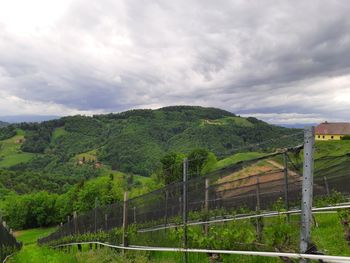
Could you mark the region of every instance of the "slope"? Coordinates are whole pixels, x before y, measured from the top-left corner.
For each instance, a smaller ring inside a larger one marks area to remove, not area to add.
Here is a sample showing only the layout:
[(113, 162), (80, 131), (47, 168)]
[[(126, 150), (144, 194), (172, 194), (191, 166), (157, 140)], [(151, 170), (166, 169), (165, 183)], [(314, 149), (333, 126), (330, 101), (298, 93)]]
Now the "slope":
[[(205, 148), (220, 156), (226, 156), (234, 152), (239, 152), (241, 147), (245, 147), (244, 151), (258, 151), (293, 143), (293, 138), (282, 137), (300, 131), (295, 129), (291, 129), (274, 126), (253, 118), (244, 118), (220, 109), (189, 106), (176, 106), (152, 110), (133, 110), (117, 114), (97, 115), (92, 117), (80, 116), (67, 117), (38, 124), (23, 123), (16, 126), (26, 131), (25, 141), (21, 148), (23, 152), (42, 153), (49, 158), (58, 159), (63, 163), (67, 163), (80, 154), (90, 152), (96, 156), (96, 161), (109, 165), (115, 170), (148, 176), (159, 166), (159, 161), (167, 152), (178, 152), (187, 153), (196, 148)], [(258, 142), (272, 140), (276, 138), (283, 138), (277, 142), (256, 146)]]

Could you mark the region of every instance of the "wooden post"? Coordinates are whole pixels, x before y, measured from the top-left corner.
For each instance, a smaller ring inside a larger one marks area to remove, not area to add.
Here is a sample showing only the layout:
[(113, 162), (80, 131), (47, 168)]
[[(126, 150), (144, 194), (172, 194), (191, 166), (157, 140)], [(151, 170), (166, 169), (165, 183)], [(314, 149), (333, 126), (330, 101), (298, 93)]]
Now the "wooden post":
[[(288, 160), (287, 151), (285, 151), (283, 155), (284, 159), (284, 197), (285, 207), (286, 211), (289, 211), (289, 197), (288, 174)], [(290, 214), (287, 214), (287, 222), (290, 222)]]
[[(259, 175), (257, 175), (256, 180), (256, 214), (260, 214), (260, 182)], [(260, 241), (261, 241), (262, 235), (262, 231), (261, 222), (262, 218), (260, 217), (256, 217), (256, 224), (257, 240)]]
[(68, 214), (67, 219), (67, 223), (68, 227), (69, 235), (72, 235), (71, 226), (70, 221), (70, 217)]
[(182, 216), (183, 212), (182, 201), (182, 197), (180, 195), (179, 200), (179, 212)]
[[(304, 156), (303, 173), (302, 192), (301, 215), (301, 232), (300, 249), (300, 253), (304, 253), (308, 250), (311, 240), (312, 211), (313, 187), (314, 158), (315, 131), (314, 127), (309, 127), (304, 129)], [(304, 263), (307, 260), (301, 259), (300, 262)]]
[(105, 231), (108, 231), (108, 214), (105, 214)]
[(329, 186), (327, 177), (325, 175), (324, 177), (324, 182), (327, 196), (331, 195), (330, 194)]
[(256, 181), (256, 206), (257, 210), (260, 210), (260, 182), (259, 177), (257, 174)]
[[(128, 227), (128, 191), (124, 192), (124, 197), (123, 214), (123, 246), (126, 247), (128, 246), (128, 233), (127, 235)], [(125, 250), (123, 248), (123, 254), (125, 254)]]
[(95, 200), (95, 204), (94, 215), (94, 232), (97, 233), (97, 213), (98, 203), (98, 199), (96, 196)]
[[(166, 228), (167, 227), (168, 221), (168, 203), (169, 193), (167, 188), (165, 191), (165, 216), (164, 220), (165, 222), (165, 226)], [(167, 229), (165, 228), (165, 232)]]
[(133, 212), (134, 224), (136, 224), (136, 207), (133, 207)]
[[(207, 177), (205, 180), (205, 194), (204, 209), (206, 216), (206, 220), (208, 220), (209, 204), (209, 180)], [(204, 232), (207, 237), (209, 230), (209, 224), (205, 224), (204, 227)]]
[(75, 210), (73, 213), (73, 220), (74, 230), (74, 234), (77, 235), (78, 233), (77, 217), (77, 213)]

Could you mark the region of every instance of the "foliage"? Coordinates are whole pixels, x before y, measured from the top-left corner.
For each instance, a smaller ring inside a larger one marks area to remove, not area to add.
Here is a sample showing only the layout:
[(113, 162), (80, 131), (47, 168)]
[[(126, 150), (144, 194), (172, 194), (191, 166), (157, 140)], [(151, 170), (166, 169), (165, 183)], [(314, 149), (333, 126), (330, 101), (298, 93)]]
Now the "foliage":
[(342, 140), (350, 140), (350, 135), (344, 135), (346, 136), (342, 136), (341, 139)]
[(16, 133), (15, 126), (11, 125), (9, 126), (0, 126), (0, 141), (3, 140), (9, 139), (10, 138), (16, 135)]
[(84, 181), (70, 189), (67, 193), (60, 195), (54, 194), (50, 194), (44, 191), (22, 195), (8, 194), (1, 203), (1, 209), (8, 224), (15, 229), (19, 229), (37, 227), (48, 226), (60, 223), (66, 219), (68, 215), (72, 215), (73, 211), (81, 213), (85, 212), (93, 208), (95, 199), (97, 197), (101, 206), (113, 203), (122, 199), (123, 187), (122, 178), (115, 180), (105, 176), (85, 183)]
[(209, 158), (209, 151), (205, 149), (198, 148), (193, 150), (188, 154), (189, 165), (188, 170), (189, 170), (190, 178), (192, 177), (196, 177), (200, 176), (205, 165), (206, 165)]
[(285, 215), (279, 215), (279, 216), (275, 218), (274, 223), (264, 227), (264, 231), (265, 241), (271, 248), (275, 248), (279, 251), (285, 251), (289, 249), (290, 249), (293, 231), (292, 225), (287, 222), (287, 216)]
[(339, 210), (338, 213), (342, 226), (343, 224), (344, 232), (344, 236), (349, 245), (350, 245), (350, 209), (346, 209), (342, 210)]
[(3, 213), (5, 219), (12, 228), (18, 229), (34, 227), (51, 225), (57, 223), (57, 219), (55, 217), (56, 212), (55, 203), (57, 196), (53, 194), (49, 194), (46, 192), (36, 192), (38, 193), (27, 195), (18, 196), (16, 195), (11, 195), (6, 198), (2, 206)]
[[(240, 147), (289, 134), (295, 132), (296, 130), (273, 126), (252, 118), (243, 118), (219, 109), (185, 106), (169, 107), (156, 110), (134, 110), (117, 114), (97, 115), (92, 117), (80, 116), (65, 117), (57, 120), (53, 120), (40, 123), (24, 123), (13, 126), (25, 130), (25, 141), (20, 149), (26, 152), (53, 155), (55, 159), (65, 163), (69, 162), (76, 155), (93, 150), (97, 150), (97, 159), (111, 166), (115, 169), (125, 172), (129, 172), (146, 176), (151, 174), (160, 164), (160, 160), (165, 154), (173, 152), (187, 153), (199, 148), (209, 150), (215, 154), (227, 154)], [(257, 148), (264, 149), (273, 145), (271, 143)], [(280, 143), (287, 143), (292, 141), (286, 137)], [(278, 148), (278, 144), (273, 144)]]
[(314, 200), (313, 202), (315, 207), (324, 207), (328, 205), (334, 205), (345, 202), (347, 201), (346, 197), (341, 193), (335, 190), (333, 190), (330, 195), (323, 196), (314, 198)]
[(183, 168), (183, 160), (186, 156), (182, 154), (170, 153), (166, 155), (161, 159), (162, 167), (162, 172), (160, 178), (164, 183), (166, 185), (171, 183), (174, 182), (182, 180)]

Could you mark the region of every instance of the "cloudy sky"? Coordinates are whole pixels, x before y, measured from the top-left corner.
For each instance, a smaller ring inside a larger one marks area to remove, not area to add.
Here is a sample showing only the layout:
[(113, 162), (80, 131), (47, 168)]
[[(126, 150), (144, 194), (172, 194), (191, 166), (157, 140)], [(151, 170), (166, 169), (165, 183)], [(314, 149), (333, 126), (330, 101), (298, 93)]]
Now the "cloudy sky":
[(274, 123), (303, 123), (327, 120), (350, 122), (350, 1), (314, 0), (303, 1), (233, 0), (229, 1), (179, 0), (29, 0), (0, 0), (0, 115), (36, 114), (41, 115), (60, 115), (117, 112), (133, 108), (156, 108), (169, 105), (197, 105), (218, 107), (243, 115), (255, 116)]

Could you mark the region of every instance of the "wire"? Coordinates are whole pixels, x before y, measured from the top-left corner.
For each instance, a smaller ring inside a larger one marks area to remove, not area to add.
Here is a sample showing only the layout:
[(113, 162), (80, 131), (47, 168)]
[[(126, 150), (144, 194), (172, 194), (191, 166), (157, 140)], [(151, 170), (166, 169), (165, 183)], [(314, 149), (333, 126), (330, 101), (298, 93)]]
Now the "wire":
[(289, 253), (279, 252), (253, 251), (247, 251), (225, 250), (219, 250), (201, 249), (179, 248), (160, 247), (138, 246), (129, 246), (113, 245), (97, 241), (93, 241), (89, 242), (80, 242), (64, 244), (51, 247), (56, 248), (68, 246), (90, 244), (95, 244), (113, 248), (121, 249), (126, 250), (149, 251), (172, 252), (187, 252), (196, 253), (227, 254), (244, 255), (257, 256), (285, 258), (296, 258), (316, 260), (326, 260), (327, 262), (350, 263), (350, 257), (340, 256), (333, 256), (314, 254)]
[[(207, 224), (222, 223), (231, 221), (240, 220), (251, 219), (256, 218), (273, 217), (281, 215), (294, 214), (300, 214), (301, 210), (299, 208), (298, 210), (294, 210), (278, 212), (271, 212), (259, 214), (250, 215), (246, 216), (246, 215), (242, 216), (238, 215), (239, 216), (232, 216), (229, 218), (220, 219), (205, 221), (187, 222), (187, 226), (191, 226)], [(346, 204), (348, 205), (339, 205), (317, 208), (312, 208), (312, 212), (320, 212), (336, 210), (341, 209), (346, 209), (350, 208), (350, 204)], [(181, 224), (175, 224), (177, 225), (172, 225), (159, 227), (155, 228), (141, 229), (136, 232), (140, 233), (150, 232), (157, 231), (172, 228), (176, 228), (184, 226)], [(223, 217), (227, 217), (229, 216), (225, 216)]]
[[(216, 157), (226, 157), (233, 154), (245, 149), (248, 149), (256, 147), (270, 142), (293, 137), (300, 135), (301, 135), (305, 132), (301, 131), (303, 132), (299, 132), (292, 134), (288, 135), (284, 135), (280, 137), (276, 138), (273, 138), (256, 143), (251, 144), (247, 145), (241, 147), (233, 148), (228, 153), (216, 155)], [(188, 159), (188, 162), (196, 161), (200, 160), (207, 159), (207, 157), (202, 157), (204, 158), (194, 159)], [(290, 147), (285, 147), (291, 149), (294, 147), (288, 146)]]

